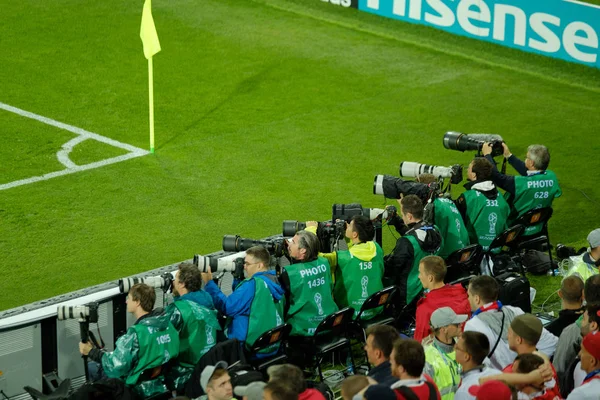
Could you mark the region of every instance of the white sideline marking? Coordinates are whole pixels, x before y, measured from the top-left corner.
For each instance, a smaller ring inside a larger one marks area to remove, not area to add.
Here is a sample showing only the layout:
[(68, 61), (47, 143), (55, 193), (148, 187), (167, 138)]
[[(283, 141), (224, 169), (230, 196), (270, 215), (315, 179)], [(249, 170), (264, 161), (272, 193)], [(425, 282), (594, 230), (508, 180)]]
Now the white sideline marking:
[[(78, 172), (96, 168), (124, 161), (149, 154), (150, 152), (140, 148), (105, 137), (92, 132), (45, 117), (5, 104), (0, 102), (0, 109), (8, 111), (27, 118), (33, 119), (52, 126), (74, 133), (78, 136), (63, 144), (61, 149), (57, 153), (57, 158), (67, 169), (42, 175), (15, 181), (4, 184), (0, 184), (0, 190), (3, 190), (19, 186), (46, 180), (57, 177)], [(76, 145), (88, 139), (92, 139), (130, 152), (127, 154), (84, 165), (78, 165), (70, 160), (69, 155), (75, 145)]]

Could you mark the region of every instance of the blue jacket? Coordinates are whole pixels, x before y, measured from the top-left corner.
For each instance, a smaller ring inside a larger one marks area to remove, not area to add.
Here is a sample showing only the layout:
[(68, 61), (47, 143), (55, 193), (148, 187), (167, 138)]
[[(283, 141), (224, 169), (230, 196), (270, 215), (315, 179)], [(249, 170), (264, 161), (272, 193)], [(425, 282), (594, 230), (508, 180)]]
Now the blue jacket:
[(194, 292), (189, 292), (181, 296), (175, 297), (173, 301), (186, 300), (191, 301), (205, 307), (209, 309), (214, 309), (214, 306), (212, 298), (210, 294), (203, 290), (201, 290)]
[[(245, 342), (247, 336), (250, 310), (255, 292), (255, 283), (254, 279), (250, 279), (236, 286), (232, 294), (228, 296), (224, 295), (214, 281), (210, 281), (206, 284), (205, 289), (212, 297), (216, 309), (232, 320), (228, 328), (227, 335), (229, 339), (237, 339), (240, 341)], [(275, 271), (257, 272), (252, 278), (263, 279), (269, 288), (273, 297), (277, 301), (281, 301), (284, 295), (284, 292), (277, 279)]]

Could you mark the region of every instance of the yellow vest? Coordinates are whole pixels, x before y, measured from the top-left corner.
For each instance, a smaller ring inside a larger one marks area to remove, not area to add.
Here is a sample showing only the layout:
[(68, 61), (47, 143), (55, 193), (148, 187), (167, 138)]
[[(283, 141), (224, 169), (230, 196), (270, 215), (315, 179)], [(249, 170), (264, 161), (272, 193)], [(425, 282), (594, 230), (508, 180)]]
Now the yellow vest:
[(455, 352), (448, 353), (444, 353), (434, 344), (425, 346), (425, 352), (426, 362), (432, 366), (434, 370), (434, 376), (431, 377), (435, 382), (440, 392), (442, 400), (453, 400), (460, 382), (460, 366), (456, 360)]
[(568, 258), (572, 266), (570, 268), (567, 273), (567, 276), (576, 275), (580, 276), (583, 281), (586, 282), (588, 278), (594, 275), (599, 273), (599, 269), (595, 265), (587, 263), (583, 261), (583, 255), (579, 255)]

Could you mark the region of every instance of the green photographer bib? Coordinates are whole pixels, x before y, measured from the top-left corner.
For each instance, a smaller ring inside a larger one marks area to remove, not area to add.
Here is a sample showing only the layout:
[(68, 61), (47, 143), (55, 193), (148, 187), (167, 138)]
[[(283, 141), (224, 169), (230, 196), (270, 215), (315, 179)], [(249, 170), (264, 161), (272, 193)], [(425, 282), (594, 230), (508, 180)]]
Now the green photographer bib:
[(407, 279), (406, 304), (410, 304), (415, 298), (423, 290), (423, 286), (418, 277), (419, 273), (419, 264), (422, 259), (427, 256), (432, 255), (438, 255), (439, 251), (431, 253), (423, 251), (419, 244), (418, 240), (414, 236), (410, 235), (406, 235), (405, 237), (411, 244), (413, 248), (414, 254), (413, 263)]
[[(254, 280), (255, 284), (255, 293), (250, 308), (249, 323), (246, 341), (246, 347), (248, 348), (264, 333), (278, 326), (283, 325), (283, 300), (279, 301), (275, 301), (267, 284), (263, 278), (259, 276), (250, 278)], [(280, 344), (274, 344), (259, 353), (268, 354), (278, 350)], [(248, 281), (248, 279), (243, 282), (240, 285)]]
[[(334, 289), (334, 298), (336, 303), (340, 308), (349, 307), (353, 308), (355, 318), (367, 297), (384, 288), (382, 283), (384, 271), (383, 251), (379, 245), (375, 242), (376, 250), (376, 254), (372, 259), (366, 260), (362, 260), (353, 255), (350, 251), (337, 251), (337, 260), (338, 266), (335, 271), (336, 279)], [(362, 319), (369, 319), (380, 313), (381, 309), (367, 311), (363, 314)]]
[[(511, 215), (511, 224), (520, 216), (533, 209), (550, 207), (555, 197), (560, 197), (562, 193), (555, 174), (550, 169), (538, 174), (527, 176), (515, 176), (515, 193), (514, 197), (506, 193), (509, 204), (512, 204), (515, 216)], [(542, 223), (527, 228), (522, 235), (527, 236), (539, 233), (543, 227)]]
[(435, 225), (444, 239), (443, 245), (438, 253), (442, 258), (446, 258), (452, 253), (469, 245), (469, 235), (461, 215), (453, 201), (445, 198), (438, 198), (434, 200)]
[(487, 251), (492, 241), (500, 234), (507, 229), (507, 222), (510, 212), (510, 208), (505, 198), (499, 195), (493, 200), (489, 199), (483, 194), (477, 190), (468, 190), (462, 194), (465, 200), (466, 212), (466, 223), (471, 239), (471, 243), (479, 243)]
[(189, 300), (177, 300), (171, 305), (178, 308), (182, 318), (182, 325), (179, 333), (180, 345), (180, 352), (178, 357), (179, 363), (183, 366), (193, 368), (198, 362), (201, 356), (207, 352), (216, 344), (217, 336), (217, 331), (221, 329), (216, 316), (216, 312)]
[(307, 336), (311, 336), (315, 331), (320, 322), (327, 316), (337, 311), (338, 308), (333, 299), (332, 292), (332, 278), (330, 266), (326, 258), (318, 257), (318, 259), (311, 262), (292, 264), (284, 267), (288, 275), (290, 283), (290, 304), (286, 321), (292, 325), (291, 335)]

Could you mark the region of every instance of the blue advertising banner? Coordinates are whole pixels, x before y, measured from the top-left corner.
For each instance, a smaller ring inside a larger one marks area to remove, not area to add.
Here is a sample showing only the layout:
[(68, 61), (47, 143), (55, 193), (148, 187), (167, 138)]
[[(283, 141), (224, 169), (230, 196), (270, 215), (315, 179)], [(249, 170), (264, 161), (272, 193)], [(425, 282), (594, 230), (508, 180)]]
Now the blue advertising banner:
[(358, 0), (358, 8), (363, 11), (389, 18), (430, 26), (455, 34), (495, 43), (525, 51), (600, 68), (599, 36), (600, 32), (600, 6), (583, 3), (573, 0)]

